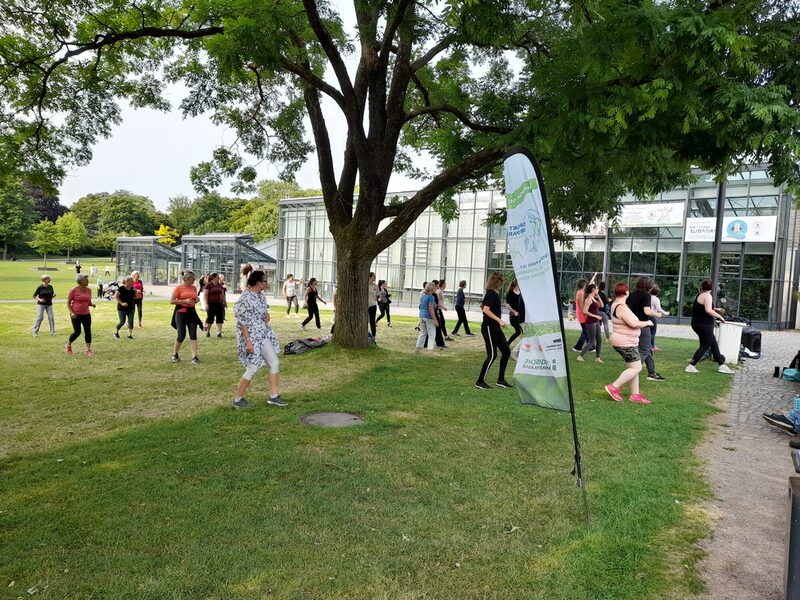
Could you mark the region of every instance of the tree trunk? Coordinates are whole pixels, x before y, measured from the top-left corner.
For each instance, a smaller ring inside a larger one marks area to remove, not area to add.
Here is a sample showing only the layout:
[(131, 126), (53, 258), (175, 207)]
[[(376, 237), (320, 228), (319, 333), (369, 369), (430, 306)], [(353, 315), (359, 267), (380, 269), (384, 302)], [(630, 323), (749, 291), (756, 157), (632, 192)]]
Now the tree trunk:
[(369, 344), (367, 333), (369, 328), (368, 311), (368, 278), (370, 261), (362, 259), (355, 260), (351, 258), (351, 249), (340, 249), (340, 245), (337, 241), (337, 293), (336, 316), (334, 332), (334, 340), (343, 347), (350, 348), (366, 348)]
[(70, 248), (67, 248), (67, 255), (66, 262), (69, 263), (70, 257)]
[(4, 262), (7, 258), (7, 241), (4, 240), (3, 255), (2, 259)]
[(46, 269), (47, 265), (47, 253), (45, 253), (44, 256), (44, 266)]

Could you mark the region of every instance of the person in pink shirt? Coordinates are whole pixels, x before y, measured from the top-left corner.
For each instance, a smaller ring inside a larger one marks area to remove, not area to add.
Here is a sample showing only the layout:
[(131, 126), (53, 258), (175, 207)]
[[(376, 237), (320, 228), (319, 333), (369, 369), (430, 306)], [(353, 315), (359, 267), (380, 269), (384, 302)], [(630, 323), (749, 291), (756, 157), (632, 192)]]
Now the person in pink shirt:
[(133, 288), (135, 291), (135, 298), (134, 302), (138, 317), (138, 327), (142, 329), (142, 308), (144, 288), (139, 271), (134, 271), (130, 274), (133, 279)]
[(90, 357), (94, 355), (92, 348), (91, 314), (89, 309), (95, 307), (93, 301), (93, 294), (89, 287), (89, 278), (87, 274), (77, 274), (76, 277), (77, 286), (70, 290), (67, 301), (69, 313), (74, 330), (65, 346), (66, 354), (73, 355), (72, 343), (80, 336), (83, 328), (86, 347), (85, 354)]
[(583, 346), (586, 340), (586, 333), (585, 329), (586, 317), (584, 313), (583, 308), (585, 297), (585, 286), (587, 282), (585, 279), (580, 279), (577, 284), (577, 289), (575, 299), (575, 304), (576, 318), (581, 327), (581, 334), (576, 344), (573, 348), (573, 352), (581, 352)]
[(641, 328), (653, 326), (650, 320), (640, 321), (626, 303), (628, 295), (628, 286), (624, 283), (617, 283), (614, 289), (615, 299), (611, 307), (611, 317), (614, 328), (611, 338), (611, 344), (624, 360), (626, 367), (617, 379), (612, 383), (605, 386), (606, 391), (616, 402), (622, 402), (621, 388), (626, 384), (630, 384), (630, 402), (650, 405), (651, 401), (640, 394), (639, 380), (642, 364), (638, 346)]

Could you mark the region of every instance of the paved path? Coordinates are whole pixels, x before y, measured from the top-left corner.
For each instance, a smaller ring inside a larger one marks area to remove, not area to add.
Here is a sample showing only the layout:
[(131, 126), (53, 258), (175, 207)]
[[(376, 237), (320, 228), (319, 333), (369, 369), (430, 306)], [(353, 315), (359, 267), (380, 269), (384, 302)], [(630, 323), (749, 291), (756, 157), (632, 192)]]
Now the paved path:
[(783, 597), (783, 577), (786, 531), (788, 477), (794, 473), (787, 442), (791, 437), (762, 420), (761, 413), (783, 411), (789, 409), (793, 395), (800, 392), (800, 385), (771, 377), (775, 365), (787, 366), (800, 347), (800, 331), (763, 332), (763, 357), (759, 360), (750, 360), (735, 374), (731, 397), (720, 402), (720, 413), (712, 417), (708, 435), (697, 451), (706, 464), (715, 497), (704, 506), (711, 516), (712, 537), (700, 544), (709, 554), (701, 564), (701, 572), (708, 585), (709, 593), (701, 597), (705, 600), (777, 600)]

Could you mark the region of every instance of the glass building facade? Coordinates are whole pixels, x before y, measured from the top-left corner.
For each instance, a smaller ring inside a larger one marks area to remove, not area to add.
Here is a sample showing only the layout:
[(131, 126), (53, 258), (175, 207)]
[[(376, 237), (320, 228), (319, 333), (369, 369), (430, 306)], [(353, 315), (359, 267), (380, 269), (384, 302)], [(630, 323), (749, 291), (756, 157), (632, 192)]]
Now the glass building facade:
[(243, 288), (240, 273), (241, 266), (248, 263), (257, 269), (264, 270), (267, 277), (267, 289), (271, 291), (275, 289), (275, 281), (276, 263), (274, 259), (253, 247), (253, 238), (247, 234), (227, 233), (182, 236), (181, 254), (182, 258), (181, 269), (193, 271), (198, 279), (213, 272), (222, 274), (230, 291), (239, 291)]
[(119, 276), (129, 274), (134, 271), (139, 271), (143, 282), (149, 285), (167, 285), (172, 282), (170, 275), (170, 269), (172, 264), (172, 271), (178, 271), (181, 263), (181, 255), (178, 251), (159, 242), (160, 238), (156, 236), (143, 236), (139, 237), (117, 237), (116, 271)]
[[(672, 314), (663, 321), (689, 323), (692, 302), (702, 280), (711, 277), (718, 183), (699, 173), (699, 180), (687, 187), (670, 190), (647, 200), (623, 197), (621, 215), (612, 222), (598, 222), (586, 232), (569, 232), (570, 242), (557, 245), (555, 255), (563, 301), (573, 299), (577, 282), (596, 274), (611, 286), (619, 281), (632, 285), (640, 275), (651, 275), (661, 289), (662, 306)], [(752, 319), (757, 326), (769, 328), (795, 328), (796, 304), (791, 292), (797, 289), (799, 227), (793, 198), (773, 183), (764, 169), (754, 165), (727, 179), (722, 240), (720, 249), (719, 300), (729, 313)], [(376, 258), (371, 269), (393, 289), (393, 301), (414, 306), (424, 281), (446, 278), (450, 302), (460, 280), (466, 280), (468, 297), (475, 308), (488, 273), (494, 270), (513, 272), (503, 226), (483, 224), (489, 212), (505, 207), (504, 195), (496, 189), (459, 194), (459, 218), (445, 224), (434, 210), (426, 210), (405, 234)], [(278, 278), (282, 280), (289, 272), (302, 279), (317, 278), (328, 295), (336, 277), (336, 255), (322, 198), (286, 199), (279, 204)]]

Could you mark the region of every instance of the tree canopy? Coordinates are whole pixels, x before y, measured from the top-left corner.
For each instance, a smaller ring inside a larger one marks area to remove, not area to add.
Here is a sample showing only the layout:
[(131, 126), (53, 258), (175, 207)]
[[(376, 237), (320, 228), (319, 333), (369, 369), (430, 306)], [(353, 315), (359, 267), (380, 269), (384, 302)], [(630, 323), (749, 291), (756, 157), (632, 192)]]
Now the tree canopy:
[(44, 219), (38, 223), (34, 224), (31, 230), (31, 239), (27, 244), (44, 257), (44, 266), (47, 267), (47, 255), (58, 251), (63, 248), (55, 225), (51, 220)]
[(75, 214), (70, 212), (58, 218), (55, 224), (55, 231), (58, 238), (58, 246), (67, 251), (67, 260), (69, 260), (70, 252), (86, 245), (89, 241), (88, 231), (82, 222)]
[[(624, 190), (646, 195), (684, 181), (692, 164), (722, 173), (744, 159), (768, 162), (776, 180), (798, 184), (798, 0), (589, 0), (585, 2), (486, 0), (413, 1), (355, 0), (349, 13), (333, 3), (311, 0), (268, 1), (240, 0), (168, 1), (50, 0), (45, 11), (35, 0), (11, 0), (0, 7), (0, 87), (2, 94), (0, 149), (15, 159), (1, 168), (57, 179), (66, 165), (86, 163), (93, 144), (119, 121), (119, 100), (167, 110), (162, 92), (166, 83), (181, 81), (190, 91), (179, 107), (186, 116), (209, 112), (215, 121), (238, 134), (233, 146), (217, 148), (190, 174), (197, 189), (207, 193), (232, 176), (243, 190), (253, 185), (255, 173), (247, 155), (280, 164), (288, 177), (315, 151), (324, 200), (337, 250), (340, 308), (335, 337), (348, 345), (364, 346), (366, 275), (373, 257), (399, 237), (428, 205), (453, 215), (450, 193), (460, 187), (481, 185), (497, 168), (508, 146), (527, 144), (540, 159), (554, 217), (578, 229), (615, 210)], [(391, 172), (403, 171), (424, 179), (419, 191), (403, 202), (386, 203)], [(333, 122), (345, 130), (341, 156), (334, 156)], [(411, 159), (416, 151), (429, 155), (422, 165)]]

